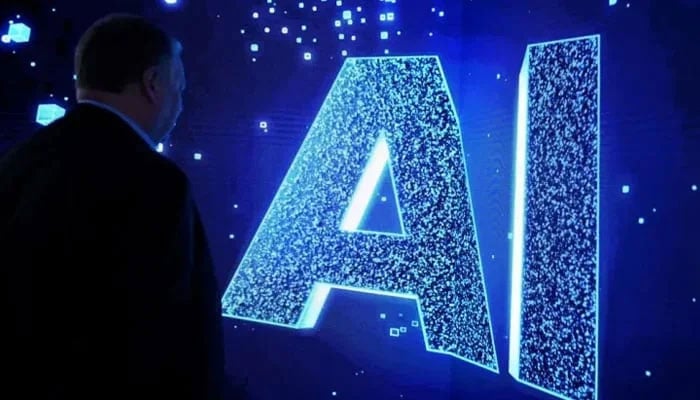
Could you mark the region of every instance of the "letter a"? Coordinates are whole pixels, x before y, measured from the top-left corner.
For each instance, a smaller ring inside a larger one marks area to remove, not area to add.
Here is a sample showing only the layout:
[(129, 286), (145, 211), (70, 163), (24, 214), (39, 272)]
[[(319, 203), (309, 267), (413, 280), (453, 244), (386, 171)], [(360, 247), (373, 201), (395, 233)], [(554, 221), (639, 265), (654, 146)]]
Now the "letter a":
[[(347, 58), (222, 299), (225, 316), (301, 329), (315, 326), (330, 289), (341, 289), (416, 300), (423, 326), (426, 348), (430, 351), (448, 354), (496, 372), (498, 367), (465, 165), (459, 122), (438, 57)], [(388, 157), (403, 228), (400, 236), (356, 230), (366, 206), (365, 189), (376, 187), (375, 171), (366, 171), (374, 164), (381, 165), (381, 157)]]

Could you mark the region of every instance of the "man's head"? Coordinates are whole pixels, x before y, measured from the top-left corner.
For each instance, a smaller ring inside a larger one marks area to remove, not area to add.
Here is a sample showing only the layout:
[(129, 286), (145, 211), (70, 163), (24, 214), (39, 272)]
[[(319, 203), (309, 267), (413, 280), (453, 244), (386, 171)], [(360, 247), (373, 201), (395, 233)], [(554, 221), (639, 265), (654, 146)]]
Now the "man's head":
[(130, 117), (156, 141), (169, 134), (175, 124), (182, 109), (182, 92), (185, 87), (184, 67), (181, 58), (181, 45), (160, 28), (137, 16), (117, 14), (100, 19), (87, 30), (80, 40), (75, 53), (75, 72), (77, 76), (77, 100), (93, 100), (102, 102), (111, 106)]

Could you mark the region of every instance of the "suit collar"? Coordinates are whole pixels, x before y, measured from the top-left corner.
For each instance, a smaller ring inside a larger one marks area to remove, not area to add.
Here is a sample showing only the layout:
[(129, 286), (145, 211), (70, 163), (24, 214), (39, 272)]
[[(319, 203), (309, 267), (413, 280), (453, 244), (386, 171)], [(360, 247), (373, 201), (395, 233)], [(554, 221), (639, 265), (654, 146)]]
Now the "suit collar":
[(112, 107), (103, 103), (97, 101), (91, 100), (82, 100), (78, 102), (81, 104), (90, 105), (101, 109), (109, 112), (117, 116), (130, 127), (132, 131), (136, 133), (151, 149), (156, 149), (156, 145), (154, 141), (149, 137), (143, 129), (130, 118), (123, 113)]

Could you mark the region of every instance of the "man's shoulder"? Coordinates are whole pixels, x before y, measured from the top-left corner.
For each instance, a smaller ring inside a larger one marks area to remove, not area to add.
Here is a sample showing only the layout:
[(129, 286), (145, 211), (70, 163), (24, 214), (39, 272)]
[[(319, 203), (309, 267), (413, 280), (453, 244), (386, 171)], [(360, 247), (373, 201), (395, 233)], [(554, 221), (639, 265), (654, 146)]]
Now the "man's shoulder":
[(154, 181), (161, 181), (166, 182), (179, 188), (189, 185), (188, 177), (185, 173), (175, 162), (156, 152), (142, 154), (142, 163), (135, 172), (136, 174), (143, 175), (149, 180)]

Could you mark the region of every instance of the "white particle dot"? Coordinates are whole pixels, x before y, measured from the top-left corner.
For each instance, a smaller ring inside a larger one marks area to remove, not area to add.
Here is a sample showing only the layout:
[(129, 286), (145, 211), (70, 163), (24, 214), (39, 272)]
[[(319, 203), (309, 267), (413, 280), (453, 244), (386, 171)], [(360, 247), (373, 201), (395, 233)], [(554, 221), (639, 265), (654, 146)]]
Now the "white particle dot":
[(692, 302), (695, 303), (697, 301), (696, 298), (692, 298)]
[(645, 223), (645, 219), (642, 217), (641, 216), (638, 220), (638, 222), (640, 225)]
[(622, 188), (622, 193), (626, 194), (630, 192), (630, 186), (628, 185), (623, 185)]
[(649, 377), (652, 375), (651, 371), (647, 370), (646, 369), (645, 374), (648, 378)]
[(693, 191), (697, 191), (698, 190), (698, 186), (694, 184), (691, 186), (691, 190)]
[(238, 204), (234, 204), (233, 207), (234, 209), (238, 209), (239, 205), (238, 207)]

